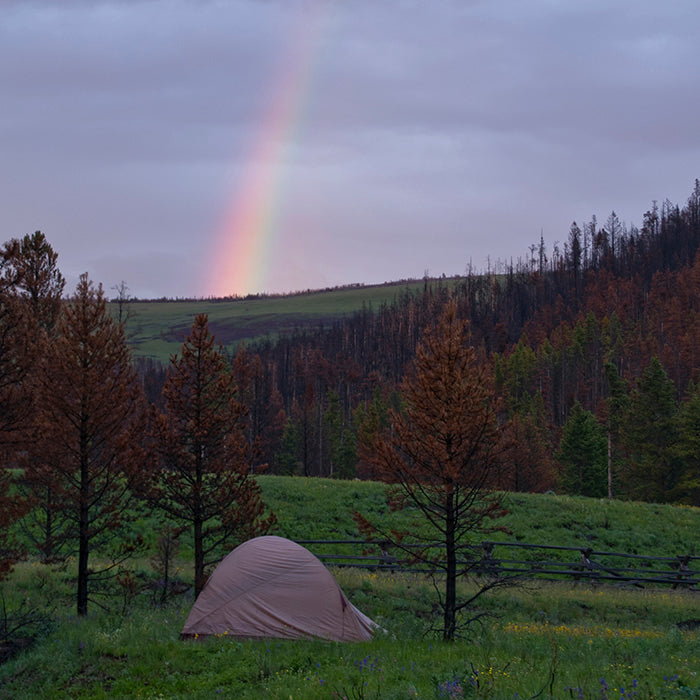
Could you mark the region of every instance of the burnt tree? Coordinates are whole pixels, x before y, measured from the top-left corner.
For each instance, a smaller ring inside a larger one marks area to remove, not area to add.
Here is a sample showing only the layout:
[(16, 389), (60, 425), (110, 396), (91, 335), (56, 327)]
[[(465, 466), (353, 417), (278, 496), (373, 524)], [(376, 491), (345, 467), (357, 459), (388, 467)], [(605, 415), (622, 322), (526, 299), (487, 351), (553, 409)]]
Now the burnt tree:
[(466, 323), (458, 318), (455, 302), (448, 302), (436, 325), (427, 329), (417, 350), (414, 371), (408, 374), (401, 386), (404, 410), (390, 412), (391, 429), (378, 435), (371, 444), (361, 446), (362, 459), (373, 467), (373, 473), (388, 485), (387, 496), (392, 508), (412, 507), (419, 516), (411, 532), (386, 531), (356, 513), (356, 519), (365, 536), (387, 540), (411, 557), (440, 572), (444, 585), (439, 602), (443, 613), (442, 636), (445, 641), (454, 640), (458, 627), (458, 613), (471, 609), (464, 625), (483, 615), (472, 607), (479, 595), (498, 583), (492, 579), (483, 579), (477, 591), (461, 602), (457, 600), (457, 579), (478, 567), (471, 538), (494, 530), (493, 521), (505, 514), (500, 497), (492, 488), (505, 455), (505, 443), (497, 418), (497, 401), (487, 367), (479, 361), (476, 349), (467, 343)]
[[(31, 437), (26, 446), (27, 464), (35, 484), (49, 488), (69, 520), (77, 551), (77, 613), (87, 615), (90, 584), (122, 561), (132, 548), (127, 532), (134, 487), (142, 471), (144, 461), (142, 448), (145, 426), (145, 402), (134, 371), (122, 327), (108, 313), (101, 285), (96, 289), (83, 273), (72, 297), (64, 304), (51, 342), (45, 344), (34, 378), (35, 412)], [(102, 554), (111, 551), (114, 556), (99, 572), (90, 567), (90, 554), (98, 546)]]
[(194, 541), (194, 589), (197, 596), (204, 585), (206, 568), (217, 560), (224, 546), (229, 548), (241, 541), (267, 532), (276, 521), (274, 514), (265, 515), (259, 488), (252, 474), (254, 467), (259, 470), (246, 435), (248, 410), (238, 399), (235, 379), (222, 348), (216, 346), (205, 313), (195, 317), (191, 332), (182, 348), (180, 356), (173, 356), (163, 390), (164, 410), (155, 409), (151, 433), (156, 462), (147, 496), (151, 503), (166, 514), (181, 529), (191, 527)]

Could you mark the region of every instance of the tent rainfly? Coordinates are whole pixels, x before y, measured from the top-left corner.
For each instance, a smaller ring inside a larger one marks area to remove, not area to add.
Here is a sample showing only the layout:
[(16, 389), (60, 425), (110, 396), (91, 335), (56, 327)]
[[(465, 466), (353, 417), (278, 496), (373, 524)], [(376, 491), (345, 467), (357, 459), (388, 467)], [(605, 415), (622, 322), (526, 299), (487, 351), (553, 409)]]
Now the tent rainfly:
[(228, 635), (241, 638), (320, 638), (335, 641), (362, 641), (371, 639), (378, 625), (351, 604), (329, 571), (316, 556), (300, 545), (279, 536), (261, 536), (244, 542), (224, 558), (214, 571), (196, 600), (182, 630), (182, 639), (215, 635)]

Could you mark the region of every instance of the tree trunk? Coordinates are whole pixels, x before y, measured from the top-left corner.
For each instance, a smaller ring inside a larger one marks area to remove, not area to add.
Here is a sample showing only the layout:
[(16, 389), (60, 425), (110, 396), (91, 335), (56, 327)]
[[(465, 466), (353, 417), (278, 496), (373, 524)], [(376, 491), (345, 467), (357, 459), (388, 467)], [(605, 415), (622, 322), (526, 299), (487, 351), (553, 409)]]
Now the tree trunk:
[(456, 626), (456, 555), (454, 501), (454, 493), (449, 493), (446, 498), (445, 519), (445, 543), (446, 549), (445, 556), (446, 572), (443, 637), (444, 641), (454, 641)]
[(52, 491), (51, 486), (46, 486), (46, 497), (45, 501), (46, 505), (46, 513), (45, 532), (43, 550), (43, 562), (46, 563), (50, 562), (53, 556), (53, 526), (52, 511), (53, 505), (51, 497), (52, 495)]
[(612, 480), (612, 438), (611, 433), (612, 432), (608, 431), (607, 440), (607, 472), (608, 494), (608, 498), (611, 499), (613, 498)]
[(204, 556), (203, 547), (202, 522), (198, 520), (194, 522), (194, 559), (195, 569), (194, 573), (195, 599), (197, 598), (204, 585)]
[(81, 461), (81, 476), (79, 518), (79, 544), (77, 598), (77, 615), (82, 616), (87, 615), (88, 599), (88, 568), (89, 546), (89, 488), (87, 458), (83, 457)]

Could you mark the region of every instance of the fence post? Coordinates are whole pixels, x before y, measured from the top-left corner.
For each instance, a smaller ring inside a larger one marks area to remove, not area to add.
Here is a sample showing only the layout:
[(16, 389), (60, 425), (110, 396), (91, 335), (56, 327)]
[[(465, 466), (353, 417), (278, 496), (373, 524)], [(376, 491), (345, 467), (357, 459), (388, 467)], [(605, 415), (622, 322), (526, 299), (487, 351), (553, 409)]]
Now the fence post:
[(679, 585), (683, 585), (683, 583), (688, 576), (690, 572), (689, 566), (690, 560), (690, 555), (677, 555), (678, 565), (678, 574), (676, 578), (678, 582), (673, 584), (671, 588), (676, 589)]
[[(586, 572), (590, 573), (593, 569), (593, 565), (590, 559), (590, 555), (592, 554), (592, 548), (589, 547), (580, 549), (582, 566), (580, 569), (582, 572)], [(579, 580), (581, 576), (574, 576), (574, 580)]]
[(487, 574), (495, 574), (497, 570), (498, 565), (497, 561), (493, 558), (493, 550), (496, 543), (484, 541), (481, 544), (483, 551), (482, 557), (477, 568), (477, 573), (482, 575)]

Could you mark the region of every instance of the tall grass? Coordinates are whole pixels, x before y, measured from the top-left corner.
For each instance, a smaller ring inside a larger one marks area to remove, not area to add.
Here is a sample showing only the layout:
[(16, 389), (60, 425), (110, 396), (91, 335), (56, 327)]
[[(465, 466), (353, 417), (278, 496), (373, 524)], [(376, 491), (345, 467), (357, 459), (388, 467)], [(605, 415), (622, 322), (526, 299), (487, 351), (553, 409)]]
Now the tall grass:
[[(510, 531), (491, 538), (506, 541), (574, 547), (589, 546), (598, 551), (611, 551), (652, 556), (700, 555), (700, 509), (696, 508), (602, 499), (536, 494), (506, 494), (505, 505), (509, 512), (502, 522)], [(258, 478), (266, 504), (277, 514), (280, 521), (279, 534), (294, 539), (352, 539), (359, 535), (351, 515), (354, 510), (360, 510), (371, 519), (378, 519), (393, 526), (404, 526), (412, 516), (411, 512), (392, 512), (387, 508), (382, 484), (374, 482), (263, 475)]]
[[(368, 643), (344, 644), (310, 640), (237, 640), (225, 636), (198, 642), (180, 642), (178, 636), (191, 602), (184, 597), (159, 610), (141, 598), (127, 614), (101, 612), (79, 620), (63, 609), (35, 647), (0, 667), (0, 698), (371, 698), (525, 698), (538, 697), (625, 698), (700, 697), (700, 636), (697, 630), (683, 631), (677, 625), (697, 612), (697, 593), (673, 591), (632, 591), (575, 584), (537, 584), (532, 587), (498, 591), (489, 601), (493, 617), (451, 645), (424, 635), (430, 612), (431, 588), (419, 576), (342, 570), (333, 573), (351, 600), (387, 630)], [(25, 564), (16, 572), (26, 584), (33, 574)]]

